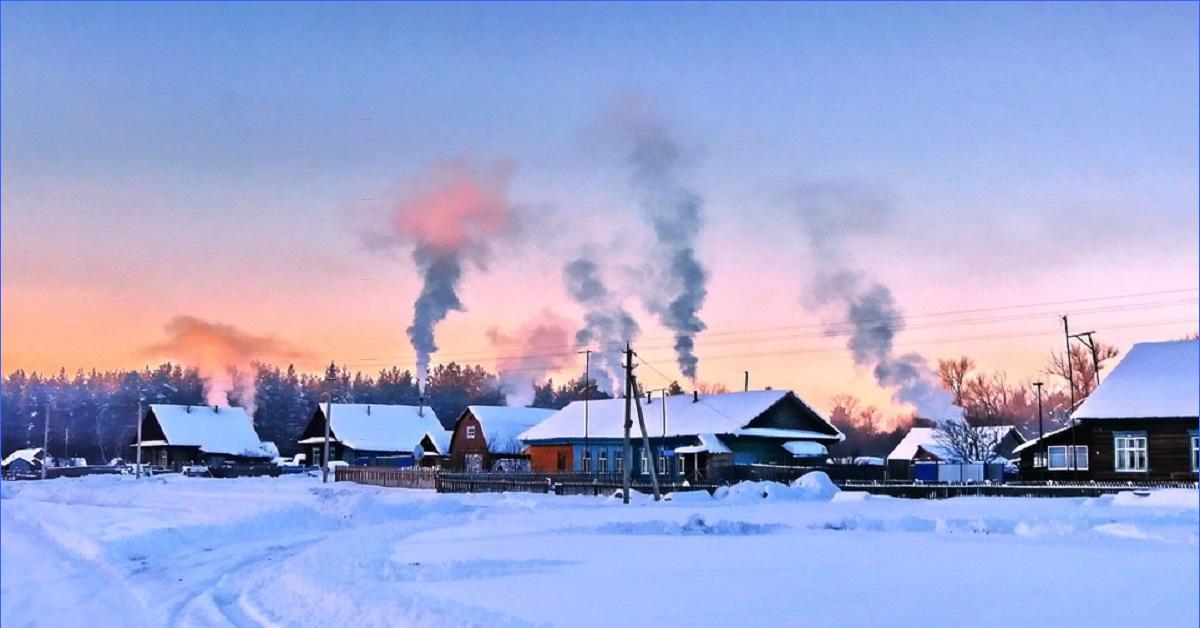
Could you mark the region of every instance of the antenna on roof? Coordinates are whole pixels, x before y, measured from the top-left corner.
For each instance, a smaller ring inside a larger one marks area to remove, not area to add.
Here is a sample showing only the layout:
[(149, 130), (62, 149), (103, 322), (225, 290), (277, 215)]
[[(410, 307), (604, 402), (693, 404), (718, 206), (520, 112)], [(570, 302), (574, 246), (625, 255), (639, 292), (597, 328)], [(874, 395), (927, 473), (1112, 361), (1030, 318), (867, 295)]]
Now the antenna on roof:
[(748, 371), (744, 371), (744, 391), (748, 393), (749, 387), (749, 371), (747, 370)]

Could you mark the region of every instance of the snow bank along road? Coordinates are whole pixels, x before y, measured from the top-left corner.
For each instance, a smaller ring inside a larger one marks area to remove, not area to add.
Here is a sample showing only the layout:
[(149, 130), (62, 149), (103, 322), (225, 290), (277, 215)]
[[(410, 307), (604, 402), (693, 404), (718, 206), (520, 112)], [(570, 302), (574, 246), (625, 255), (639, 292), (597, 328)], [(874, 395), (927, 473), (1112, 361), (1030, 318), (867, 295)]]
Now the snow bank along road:
[(911, 501), (840, 492), (810, 474), (795, 486), (744, 484), (711, 497), (704, 493), (682, 494), (658, 505), (641, 497), (628, 507), (608, 498), (507, 494), (453, 495), (328, 483), (306, 477), (234, 479), (93, 477), (0, 484), (0, 624), (12, 626), (403, 626), (644, 625), (667, 626), (905, 626), (1195, 626), (1200, 622), (1197, 493), (1184, 490), (1089, 499), (964, 498), (941, 501)]

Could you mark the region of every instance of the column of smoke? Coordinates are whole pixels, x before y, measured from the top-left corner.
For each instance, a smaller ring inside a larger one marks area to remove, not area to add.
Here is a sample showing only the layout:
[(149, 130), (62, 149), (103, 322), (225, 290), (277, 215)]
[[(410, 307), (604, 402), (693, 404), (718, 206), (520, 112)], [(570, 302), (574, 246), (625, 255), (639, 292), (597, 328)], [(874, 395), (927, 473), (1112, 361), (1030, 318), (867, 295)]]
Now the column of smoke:
[(143, 353), (147, 357), (170, 359), (196, 367), (205, 382), (206, 404), (228, 406), (230, 393), (238, 392), (242, 404), (252, 416), (255, 410), (255, 361), (290, 360), (306, 357), (305, 352), (298, 350), (271, 336), (258, 336), (248, 333), (230, 325), (205, 321), (191, 316), (175, 316), (165, 326), (167, 340), (146, 348)]
[(584, 308), (584, 325), (575, 334), (575, 346), (580, 349), (594, 349), (590, 363), (590, 375), (600, 390), (612, 394), (616, 393), (624, 376), (621, 353), (627, 342), (632, 342), (640, 333), (639, 327), (631, 315), (624, 309), (619, 300), (606, 286), (601, 276), (598, 264), (589, 257), (584, 256), (567, 263), (563, 269), (563, 276), (569, 296)]
[(695, 336), (706, 328), (698, 313), (706, 298), (708, 273), (699, 261), (696, 252), (696, 241), (703, 225), (702, 200), (698, 193), (678, 183), (679, 172), (685, 164), (683, 152), (662, 121), (651, 115), (620, 115), (617, 125), (628, 150), (626, 155), (633, 185), (638, 194), (642, 211), (652, 226), (656, 241), (656, 249), (664, 254), (656, 263), (662, 266), (658, 273), (664, 280), (665, 297), (650, 299), (649, 303), (663, 325), (674, 332), (674, 348), (678, 365), (683, 375), (692, 381), (696, 380), (699, 360), (694, 352)]
[(567, 320), (549, 310), (543, 310), (538, 319), (526, 324), (512, 334), (501, 333), (497, 328), (491, 328), (486, 332), (493, 347), (502, 353), (497, 363), (501, 388), (506, 395), (507, 405), (517, 407), (528, 406), (534, 399), (534, 384), (544, 381), (548, 374), (556, 372), (572, 363), (575, 356), (570, 352), (571, 343)]
[(464, 161), (448, 160), (435, 163), (424, 181), (403, 190), (392, 204), (379, 208), (383, 220), (369, 227), (362, 235), (368, 247), (383, 249), (412, 246), (412, 257), (422, 281), (422, 287), (414, 303), (412, 323), (406, 331), (417, 357), (418, 386), (424, 391), (431, 357), (438, 349), (435, 336), (436, 327), (450, 312), (464, 310), (458, 291), (465, 265), (470, 262), (483, 269), (489, 256), (492, 240), (516, 229), (515, 215), (507, 194), (511, 171), (508, 167), (480, 170), (472, 169)]
[(818, 266), (810, 283), (809, 302), (813, 305), (831, 308), (844, 318), (844, 323), (830, 326), (827, 330), (830, 334), (850, 333), (847, 345), (856, 364), (871, 369), (877, 384), (891, 391), (896, 401), (913, 406), (920, 417), (940, 421), (962, 418), (962, 410), (953, 405), (953, 395), (941, 387), (926, 360), (917, 353), (895, 354), (894, 337), (903, 327), (903, 316), (889, 288), (878, 282), (866, 282), (859, 271), (843, 260), (848, 237), (878, 228), (885, 223), (892, 210), (890, 200), (875, 191), (843, 182), (801, 186), (799, 191), (798, 216), (810, 240), (813, 257)]

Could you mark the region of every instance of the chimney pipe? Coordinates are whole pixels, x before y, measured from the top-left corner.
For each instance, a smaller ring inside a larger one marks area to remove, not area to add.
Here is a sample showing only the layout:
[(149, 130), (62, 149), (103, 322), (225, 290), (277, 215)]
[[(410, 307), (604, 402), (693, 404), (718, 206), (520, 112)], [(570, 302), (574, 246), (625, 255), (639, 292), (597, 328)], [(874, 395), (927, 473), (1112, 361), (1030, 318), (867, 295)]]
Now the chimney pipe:
[(190, 414), (190, 411), (191, 407), (189, 403), (186, 407), (185, 412), (189, 414)]
[(652, 392), (647, 390), (646, 394), (647, 398), (647, 404), (653, 403), (652, 402)]
[(749, 371), (747, 370), (748, 371), (744, 371), (744, 391), (748, 392), (749, 388)]
[(693, 403), (695, 403), (699, 401), (699, 394), (697, 390), (693, 390)]
[(418, 416), (423, 417), (423, 413), (424, 397), (422, 392), (419, 396)]
[(371, 406), (368, 404), (366, 408), (366, 412), (369, 417), (371, 414)]
[(214, 404), (213, 409), (214, 414), (220, 413), (219, 412), (219, 406)]

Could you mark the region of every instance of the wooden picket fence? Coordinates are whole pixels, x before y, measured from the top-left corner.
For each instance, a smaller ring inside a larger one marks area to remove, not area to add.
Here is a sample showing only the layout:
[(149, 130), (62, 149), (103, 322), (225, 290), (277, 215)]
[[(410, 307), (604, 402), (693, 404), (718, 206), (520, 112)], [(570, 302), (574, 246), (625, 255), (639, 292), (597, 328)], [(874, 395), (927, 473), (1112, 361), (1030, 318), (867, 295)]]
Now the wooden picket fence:
[(438, 476), (438, 468), (392, 468), (370, 467), (354, 467), (348, 466), (335, 468), (335, 481), (346, 481), (377, 486), (400, 488), (425, 489), (433, 490), (437, 488)]

